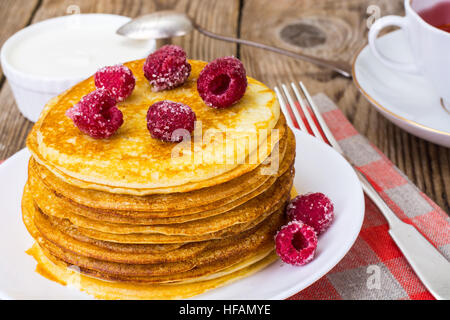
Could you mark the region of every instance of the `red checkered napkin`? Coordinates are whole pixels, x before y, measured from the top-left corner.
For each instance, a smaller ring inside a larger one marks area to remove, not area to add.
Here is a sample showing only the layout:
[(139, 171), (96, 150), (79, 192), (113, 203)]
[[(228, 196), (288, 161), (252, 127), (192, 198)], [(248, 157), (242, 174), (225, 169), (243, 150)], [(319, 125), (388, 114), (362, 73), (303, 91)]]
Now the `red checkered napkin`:
[[(417, 277), (389, 235), (387, 222), (371, 200), (366, 197), (365, 217), (361, 231), (353, 247), (340, 263), (336, 266), (326, 275), (306, 289), (289, 298), (294, 300), (313, 299), (434, 299)], [(323, 94), (315, 95), (314, 100), (331, 130), (346, 154), (371, 181), (376, 189), (391, 208), (402, 220), (413, 225), (445, 256), (450, 260), (450, 220), (446, 213), (411, 183), (403, 173), (390, 162), (384, 154), (360, 135), (330, 99)]]

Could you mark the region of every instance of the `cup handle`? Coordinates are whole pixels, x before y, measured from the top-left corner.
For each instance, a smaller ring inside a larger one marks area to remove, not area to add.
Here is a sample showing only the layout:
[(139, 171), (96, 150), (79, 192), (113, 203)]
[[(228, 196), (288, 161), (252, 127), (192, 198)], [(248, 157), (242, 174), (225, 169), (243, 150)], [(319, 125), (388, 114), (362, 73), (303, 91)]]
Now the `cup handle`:
[(375, 56), (377, 58), (386, 66), (397, 70), (412, 73), (417, 73), (418, 69), (414, 63), (405, 63), (391, 59), (384, 55), (378, 48), (376, 42), (378, 34), (386, 27), (391, 26), (396, 26), (406, 30), (407, 26), (407, 22), (405, 17), (395, 16), (385, 16), (385, 17), (378, 19), (370, 28), (368, 37), (370, 49)]

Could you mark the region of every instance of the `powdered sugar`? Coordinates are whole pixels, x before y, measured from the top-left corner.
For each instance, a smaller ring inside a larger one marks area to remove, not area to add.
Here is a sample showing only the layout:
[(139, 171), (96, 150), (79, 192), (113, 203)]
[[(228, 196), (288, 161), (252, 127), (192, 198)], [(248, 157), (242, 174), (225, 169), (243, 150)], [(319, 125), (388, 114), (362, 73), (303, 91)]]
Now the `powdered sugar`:
[(94, 77), (96, 87), (108, 90), (113, 98), (120, 102), (125, 100), (129, 96), (130, 96), (135, 86), (135, 78), (130, 69), (123, 65), (116, 65), (100, 68), (96, 73)]
[(191, 71), (191, 66), (187, 61), (185, 52), (182, 48), (175, 45), (165, 45), (153, 53), (148, 56), (143, 68), (145, 77), (147, 78), (152, 86), (152, 91), (160, 91), (174, 88), (184, 83), (189, 76)]
[(287, 214), (290, 220), (299, 220), (309, 225), (315, 229), (318, 234), (323, 233), (331, 224), (334, 218), (334, 207), (330, 199), (322, 193), (307, 193), (309, 194), (300, 195), (293, 199), (287, 207)]
[(317, 246), (317, 236), (313, 228), (299, 221), (292, 221), (282, 227), (275, 237), (276, 251), (280, 258), (286, 263), (297, 266), (301, 266), (310, 262), (314, 257)]
[(123, 123), (123, 116), (121, 111), (117, 108), (115, 99), (111, 97), (110, 92), (101, 88), (90, 93), (82, 98), (79, 103), (66, 111), (66, 114), (82, 132), (96, 139), (101, 139), (110, 137), (116, 132)]
[(183, 140), (183, 135), (174, 136), (174, 132), (179, 129), (185, 130), (189, 133), (193, 131), (196, 118), (194, 111), (188, 106), (184, 104), (167, 100), (163, 100), (155, 103), (149, 107), (147, 114), (147, 127), (153, 138), (159, 139), (165, 141), (178, 142)]

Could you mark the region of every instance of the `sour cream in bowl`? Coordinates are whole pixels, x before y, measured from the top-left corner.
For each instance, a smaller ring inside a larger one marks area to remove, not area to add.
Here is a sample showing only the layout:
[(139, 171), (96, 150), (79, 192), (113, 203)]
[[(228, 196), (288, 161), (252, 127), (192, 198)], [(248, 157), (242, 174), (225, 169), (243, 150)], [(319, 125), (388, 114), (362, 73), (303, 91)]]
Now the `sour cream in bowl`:
[(107, 14), (75, 14), (46, 20), (32, 25), (17, 32), (4, 43), (0, 54), (3, 71), (9, 82), (19, 109), (26, 118), (34, 122), (37, 120), (44, 106), (52, 97), (56, 96), (80, 81), (90, 76), (103, 66), (113, 65), (133, 60), (144, 58), (155, 49), (155, 41), (129, 39), (116, 34), (115, 31), (131, 19), (127, 17)]

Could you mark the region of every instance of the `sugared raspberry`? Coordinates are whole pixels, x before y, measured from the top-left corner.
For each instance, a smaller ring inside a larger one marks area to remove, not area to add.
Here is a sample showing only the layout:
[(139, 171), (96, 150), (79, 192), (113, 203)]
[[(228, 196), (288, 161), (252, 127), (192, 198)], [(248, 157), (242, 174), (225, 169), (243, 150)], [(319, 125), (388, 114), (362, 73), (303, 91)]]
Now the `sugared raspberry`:
[(115, 99), (111, 97), (110, 92), (105, 89), (98, 89), (83, 97), (78, 104), (67, 110), (66, 114), (82, 132), (96, 139), (108, 138), (116, 132), (123, 123), (123, 116), (121, 111), (117, 107)]
[(152, 86), (152, 91), (160, 91), (174, 88), (184, 83), (189, 76), (191, 70), (191, 66), (186, 59), (186, 52), (181, 47), (174, 45), (165, 45), (148, 56), (143, 67), (145, 77), (147, 78)]
[(282, 227), (275, 237), (276, 247), (276, 251), (281, 260), (289, 264), (297, 266), (305, 265), (313, 259), (317, 246), (317, 236), (313, 228), (299, 221), (292, 221)]
[(106, 89), (110, 92), (112, 97), (118, 101), (123, 101), (129, 96), (130, 96), (135, 86), (135, 78), (129, 68), (123, 65), (117, 65), (111, 66), (104, 67), (100, 69), (96, 72), (94, 76), (96, 88)]
[[(191, 133), (194, 129), (196, 118), (194, 111), (188, 106), (184, 104), (167, 100), (163, 100), (155, 103), (149, 107), (147, 114), (147, 127), (153, 138), (159, 139), (165, 141), (178, 142), (182, 141), (185, 134)], [(184, 129), (181, 131), (174, 132), (178, 129)]]
[(294, 198), (287, 207), (287, 215), (290, 220), (298, 220), (303, 222), (314, 228), (318, 235), (324, 232), (330, 225), (334, 217), (334, 207), (330, 199), (322, 193), (309, 193), (304, 195), (300, 195)]
[(241, 99), (245, 92), (247, 85), (246, 71), (241, 61), (233, 57), (223, 57), (215, 60), (208, 64), (200, 73), (197, 83), (197, 89), (204, 102), (209, 106), (216, 108), (225, 108), (232, 105)]

